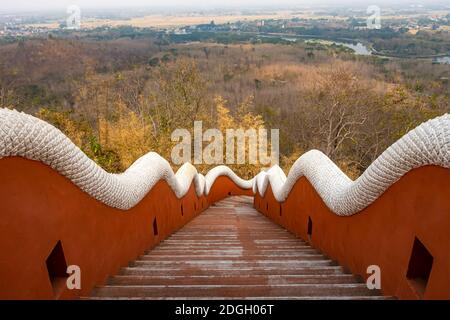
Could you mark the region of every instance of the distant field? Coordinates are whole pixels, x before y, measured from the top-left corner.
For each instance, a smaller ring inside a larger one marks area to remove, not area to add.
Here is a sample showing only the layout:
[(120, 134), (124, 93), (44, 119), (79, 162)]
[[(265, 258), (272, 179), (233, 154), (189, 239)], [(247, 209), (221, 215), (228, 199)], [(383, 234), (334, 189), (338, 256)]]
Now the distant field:
[[(299, 16), (287, 11), (283, 11), (270, 14), (252, 15), (234, 15), (230, 14), (226, 15), (161, 15), (161, 14), (142, 17), (138, 17), (127, 20), (92, 19), (82, 19), (82, 28), (93, 28), (106, 25), (111, 26), (130, 25), (136, 27), (174, 27), (192, 25), (205, 24), (213, 21), (217, 24), (221, 24), (229, 22), (246, 21), (253, 21), (267, 19), (287, 19)], [(36, 24), (30, 26), (54, 28), (59, 28), (59, 22), (51, 22), (44, 24)]]
[[(283, 10), (278, 11), (257, 13), (253, 14), (228, 13), (220, 14), (200, 14), (190, 13), (170, 14), (157, 14), (140, 17), (136, 17), (129, 19), (104, 19), (82, 18), (81, 23), (83, 29), (92, 29), (97, 27), (106, 26), (114, 27), (127, 25), (139, 28), (175, 28), (203, 24), (207, 24), (213, 21), (217, 24), (234, 23), (240, 21), (246, 21), (250, 22), (273, 19), (278, 20), (289, 20), (295, 18), (317, 20), (339, 21), (346, 20), (348, 17), (340, 16), (331, 16), (308, 10), (301, 11)], [(412, 14), (397, 15), (387, 14), (382, 14), (381, 19), (385, 21), (389, 21), (413, 19), (418, 19), (425, 16), (423, 13), (414, 13)], [(48, 23), (34, 24), (28, 25), (34, 27), (42, 27), (50, 29), (56, 29), (60, 28), (60, 21), (49, 21)], [(447, 11), (432, 11), (428, 14), (434, 17), (442, 17), (450, 13)], [(449, 31), (450, 27), (446, 26), (441, 26), (440, 30)], [(410, 29), (410, 34), (415, 34), (419, 30)], [(364, 14), (357, 17), (364, 19)]]
[[(114, 26), (129, 25), (142, 28), (149, 27), (159, 27), (163, 28), (172, 27), (178, 27), (191, 25), (206, 24), (213, 21), (217, 24), (231, 23), (239, 21), (251, 21), (271, 19), (290, 19), (294, 18), (313, 19), (344, 19), (339, 17), (313, 15), (315, 14), (312, 12), (295, 13), (291, 11), (278, 11), (273, 13), (249, 15), (234, 14), (214, 15), (189, 15), (185, 14), (181, 15), (161, 15), (161, 14), (142, 17), (138, 17), (127, 20), (92, 19), (82, 19), (82, 28), (93, 28), (101, 26)], [(35, 27), (46, 27), (52, 29), (59, 28), (59, 22), (51, 22), (43, 24), (35, 24), (29, 25)]]

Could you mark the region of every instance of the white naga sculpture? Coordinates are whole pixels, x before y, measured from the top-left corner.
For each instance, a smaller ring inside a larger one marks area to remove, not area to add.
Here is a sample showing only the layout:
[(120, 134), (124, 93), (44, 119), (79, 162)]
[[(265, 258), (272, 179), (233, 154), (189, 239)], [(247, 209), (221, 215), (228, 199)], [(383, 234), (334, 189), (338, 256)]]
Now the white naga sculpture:
[(166, 180), (178, 198), (184, 197), (193, 182), (198, 196), (208, 194), (217, 177), (226, 176), (243, 189), (253, 189), (254, 193), (264, 194), (269, 183), (278, 202), (284, 202), (297, 180), (303, 176), (307, 178), (330, 209), (338, 215), (352, 215), (365, 208), (378, 198), (385, 190), (412, 169), (428, 165), (435, 165), (450, 169), (450, 115), (445, 115), (422, 124), (407, 134), (384, 152), (356, 181), (352, 181), (322, 152), (315, 150), (309, 151), (297, 160), (286, 177), (283, 171), (277, 166), (261, 173), (251, 180), (244, 180), (239, 177), (229, 168), (225, 166), (216, 167), (203, 176), (190, 164), (183, 165), (175, 174), (167, 161), (157, 154), (150, 152), (139, 159), (122, 174), (109, 174), (90, 159), (59, 130), (51, 125), (30, 115), (7, 109), (0, 109), (0, 158), (18, 156), (45, 163), (66, 177), (91, 196), (109, 206), (125, 210), (130, 209), (140, 202), (158, 181)]

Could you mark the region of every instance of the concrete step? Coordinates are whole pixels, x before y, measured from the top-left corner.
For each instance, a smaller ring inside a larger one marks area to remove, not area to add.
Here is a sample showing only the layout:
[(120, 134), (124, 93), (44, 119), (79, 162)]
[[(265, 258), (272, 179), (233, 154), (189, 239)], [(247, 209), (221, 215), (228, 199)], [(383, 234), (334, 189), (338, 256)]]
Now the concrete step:
[(207, 245), (203, 244), (187, 245), (168, 245), (162, 244), (159, 246), (152, 250), (154, 251), (177, 250), (187, 250), (191, 249), (202, 250), (222, 250), (243, 249), (247, 248), (251, 249), (270, 250), (274, 251), (278, 250), (282, 250), (284, 251), (289, 250), (293, 251), (303, 249), (308, 249), (312, 247), (304, 245), (270, 245), (255, 244), (251, 246), (237, 245)]
[(305, 284), (259, 285), (225, 285), (222, 284), (218, 285), (111, 285), (94, 289), (94, 295), (98, 296), (119, 297), (200, 297), (222, 296), (225, 297), (261, 297), (276, 296), (280, 297), (299, 296), (319, 297), (324, 296), (369, 296), (380, 295), (378, 291), (372, 291), (367, 289), (366, 285), (362, 284)]
[(298, 242), (303, 242), (295, 238), (291, 235), (286, 233), (261, 232), (255, 233), (240, 233), (236, 232), (230, 233), (215, 232), (210, 234), (206, 233), (200, 233), (196, 234), (192, 233), (180, 234), (175, 234), (167, 238), (167, 240), (185, 240), (194, 239), (196, 240), (200, 238), (207, 240), (214, 240), (219, 241), (224, 239), (233, 238), (251, 237), (254, 239), (259, 239), (263, 240), (267, 239), (278, 240), (292, 240)]
[(263, 297), (191, 297), (193, 296), (187, 297), (110, 297), (104, 296), (106, 297), (97, 297), (81, 298), (84, 300), (194, 300), (215, 300), (219, 301), (228, 300), (304, 300), (308, 301), (325, 300), (344, 300), (342, 301), (351, 300), (361, 301), (368, 300), (395, 300), (395, 297), (385, 296), (319, 296), (321, 297), (313, 296), (314, 297), (306, 296), (287, 296), (275, 297), (271, 296)]
[(237, 268), (215, 269), (195, 269), (193, 268), (188, 270), (182, 267), (169, 269), (165, 268), (157, 268), (131, 267), (123, 268), (120, 272), (121, 275), (137, 275), (160, 276), (183, 276), (187, 274), (192, 275), (223, 276), (221, 275), (244, 275), (242, 274), (251, 275), (326, 275), (343, 274), (344, 272), (343, 268), (339, 266), (323, 266), (319, 267), (297, 267), (289, 269), (273, 268), (242, 268), (244, 267)]
[(209, 260), (218, 261), (222, 260), (241, 261), (254, 261), (277, 260), (281, 260), (285, 261), (307, 259), (315, 260), (316, 259), (324, 259), (323, 255), (321, 255), (315, 252), (307, 253), (298, 253), (290, 255), (280, 255), (274, 254), (268, 255), (260, 254), (246, 255), (238, 254), (232, 255), (234, 254), (200, 255), (193, 254), (191, 255), (160, 255), (150, 254), (141, 256), (138, 260), (149, 261), (165, 261), (169, 262), (178, 261), (192, 261)]
[(222, 255), (231, 254), (248, 255), (263, 254), (272, 255), (274, 254), (286, 256), (294, 256), (302, 253), (313, 252), (318, 252), (310, 247), (306, 248), (293, 250), (289, 250), (255, 249), (245, 249), (241, 248), (235, 249), (203, 249), (165, 250), (157, 250), (147, 251), (144, 255)]
[(207, 263), (203, 261), (185, 261), (165, 262), (147, 261), (137, 260), (129, 264), (130, 267), (150, 268), (165, 268), (166, 270), (170, 270), (182, 268), (188, 269), (194, 268), (203, 270), (230, 269), (242, 268), (244, 270), (254, 268), (264, 268), (271, 269), (275, 268), (280, 270), (297, 268), (298, 267), (308, 267), (331, 266), (335, 264), (332, 260), (323, 259), (321, 260), (301, 260), (279, 261), (262, 261), (258, 262), (248, 261), (240, 261), (234, 262), (229, 260), (227, 261), (211, 261)]
[(313, 248), (307, 243), (274, 224), (247, 204), (242, 202), (245, 196), (226, 200), (221, 206), (210, 208), (190, 222), (184, 228), (142, 255), (136, 260), (129, 263), (129, 267), (121, 269), (118, 275), (110, 278), (105, 286), (94, 288), (92, 299), (259, 299), (302, 299), (306, 300), (325, 299), (355, 299), (359, 300), (372, 299), (389, 299), (393, 297), (382, 297), (379, 291), (370, 290), (354, 276), (345, 273), (343, 268)]
[(147, 276), (119, 275), (112, 278), (108, 281), (108, 285), (204, 285), (237, 284), (241, 285), (258, 284), (274, 285), (279, 284), (326, 284), (330, 283), (339, 284), (346, 284), (357, 283), (356, 278), (352, 275), (339, 274), (323, 275), (317, 275), (312, 275), (238, 275), (194, 276), (189, 275), (177, 276)]
[[(159, 244), (158, 248), (177, 247), (204, 247), (208, 248), (215, 247), (221, 248), (226, 247), (242, 247), (246, 243), (242, 240), (233, 242), (229, 241), (216, 242), (202, 241), (179, 241), (175, 242), (171, 241), (164, 241)], [(307, 243), (289, 242), (267, 242), (263, 243), (253, 242), (251, 247), (272, 248), (283, 248), (287, 249), (304, 248), (308, 248), (310, 247)], [(247, 243), (247, 247), (249, 247)]]

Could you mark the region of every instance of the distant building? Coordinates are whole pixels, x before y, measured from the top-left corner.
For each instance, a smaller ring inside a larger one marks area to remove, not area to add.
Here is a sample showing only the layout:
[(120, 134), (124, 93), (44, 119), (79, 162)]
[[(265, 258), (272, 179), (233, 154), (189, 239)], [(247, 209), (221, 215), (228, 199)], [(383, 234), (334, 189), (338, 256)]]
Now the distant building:
[(176, 29), (172, 32), (176, 35), (185, 35), (187, 34), (187, 30), (184, 28), (178, 28)]

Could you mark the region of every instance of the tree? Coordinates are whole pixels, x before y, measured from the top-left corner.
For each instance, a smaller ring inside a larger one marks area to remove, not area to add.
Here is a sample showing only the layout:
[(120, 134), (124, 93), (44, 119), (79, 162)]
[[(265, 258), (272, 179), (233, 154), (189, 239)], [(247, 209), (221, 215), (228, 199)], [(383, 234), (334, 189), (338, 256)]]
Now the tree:
[(148, 63), (151, 67), (155, 67), (159, 65), (160, 63), (160, 59), (157, 57), (152, 57), (154, 58), (150, 58), (148, 62)]

